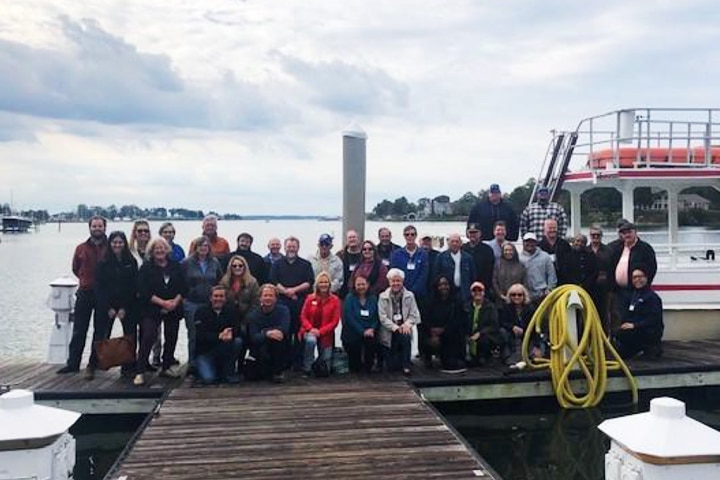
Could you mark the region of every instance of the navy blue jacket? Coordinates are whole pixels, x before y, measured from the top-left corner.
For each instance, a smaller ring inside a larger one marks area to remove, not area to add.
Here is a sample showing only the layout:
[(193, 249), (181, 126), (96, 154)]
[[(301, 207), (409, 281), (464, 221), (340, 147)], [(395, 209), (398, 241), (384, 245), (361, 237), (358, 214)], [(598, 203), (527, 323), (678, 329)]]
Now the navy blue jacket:
[(426, 251), (419, 247), (415, 251), (412, 256), (408, 252), (404, 247), (394, 251), (391, 256), (390, 267), (402, 269), (405, 274), (404, 287), (408, 290), (413, 293), (417, 300), (421, 299), (426, 296), (427, 288), (427, 279), (430, 274), (431, 266), (428, 259), (428, 255)]
[(277, 329), (283, 332), (286, 341), (289, 341), (290, 329), (290, 314), (287, 307), (279, 303), (269, 312), (265, 312), (259, 307), (251, 311), (248, 317), (249, 325), (249, 337), (252, 344), (256, 346), (262, 345), (266, 339), (266, 333), (268, 330)]
[[(380, 327), (377, 298), (373, 295), (367, 296), (365, 306), (361, 307), (358, 297), (351, 293), (346, 296), (343, 305), (342, 321), (343, 325), (341, 337), (343, 342), (352, 344), (357, 343), (362, 341), (364, 331), (369, 328), (376, 330)], [(362, 314), (367, 312), (367, 315)]]
[(518, 217), (510, 204), (503, 200), (496, 205), (492, 204), (488, 198), (475, 204), (470, 213), (468, 219), (468, 224), (473, 223), (479, 224), (481, 230), (482, 240), (491, 240), (494, 236), (494, 224), (498, 221), (504, 221), (506, 224), (506, 238), (510, 241), (517, 241), (519, 228)]
[[(458, 287), (460, 291), (460, 297), (464, 303), (469, 303), (471, 299), (470, 286), (476, 279), (475, 265), (472, 256), (466, 252), (460, 250), (460, 267), (461, 285)], [(448, 279), (451, 284), (454, 284), (455, 263), (449, 250), (440, 253), (436, 259), (433, 271), (433, 278), (436, 280), (442, 276)]]
[(636, 329), (651, 329), (657, 331), (661, 336), (664, 330), (663, 313), (662, 300), (655, 292), (648, 287), (633, 291), (627, 311), (622, 314), (621, 321), (633, 323)]
[(223, 342), (219, 338), (219, 334), (227, 328), (232, 328), (234, 337), (240, 336), (239, 323), (239, 314), (235, 308), (230, 304), (226, 304), (220, 312), (216, 312), (210, 305), (202, 305), (194, 314), (194, 321), (196, 332), (196, 354), (200, 355), (211, 352)]

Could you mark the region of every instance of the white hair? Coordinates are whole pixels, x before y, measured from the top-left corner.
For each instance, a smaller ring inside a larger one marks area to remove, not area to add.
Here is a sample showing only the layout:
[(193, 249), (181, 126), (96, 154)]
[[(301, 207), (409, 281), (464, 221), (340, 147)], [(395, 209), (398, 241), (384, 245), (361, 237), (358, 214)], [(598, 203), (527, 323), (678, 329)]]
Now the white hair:
[(388, 272), (386, 276), (388, 280), (389, 280), (395, 277), (400, 277), (403, 281), (405, 278), (405, 272), (402, 270), (398, 268), (391, 268)]

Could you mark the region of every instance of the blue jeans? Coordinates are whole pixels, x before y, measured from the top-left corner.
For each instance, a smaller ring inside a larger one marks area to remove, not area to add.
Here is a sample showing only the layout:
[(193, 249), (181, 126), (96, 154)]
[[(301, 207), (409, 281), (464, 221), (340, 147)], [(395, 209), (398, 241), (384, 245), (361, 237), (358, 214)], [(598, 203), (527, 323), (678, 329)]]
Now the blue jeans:
[(319, 352), (319, 356), (326, 364), (329, 370), (331, 366), (330, 362), (332, 358), (332, 347), (321, 348), (318, 344), (317, 336), (307, 333), (304, 338), (304, 348), (303, 363), (302, 367), (304, 372), (310, 372), (315, 358), (315, 349), (318, 348)]
[(196, 357), (196, 366), (199, 377), (203, 382), (212, 383), (221, 380), (226, 380), (235, 375), (235, 368), (239, 352), (241, 351), (243, 343), (241, 338), (235, 338), (229, 342), (221, 342), (212, 350)]

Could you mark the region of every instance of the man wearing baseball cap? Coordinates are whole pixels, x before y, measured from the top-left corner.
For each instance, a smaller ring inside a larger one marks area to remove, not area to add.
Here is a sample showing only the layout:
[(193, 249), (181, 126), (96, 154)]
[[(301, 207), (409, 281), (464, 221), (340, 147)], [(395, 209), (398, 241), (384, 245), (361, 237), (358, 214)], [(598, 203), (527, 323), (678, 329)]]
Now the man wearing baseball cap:
[(470, 212), (467, 223), (479, 225), (482, 235), (481, 240), (491, 240), (493, 237), (493, 229), (496, 222), (501, 221), (505, 222), (507, 239), (515, 242), (518, 238), (518, 218), (511, 205), (503, 199), (502, 193), (499, 185), (493, 182), (490, 186), (488, 195), (486, 199), (477, 202)]
[(528, 232), (534, 233), (538, 239), (542, 237), (545, 220), (552, 218), (557, 221), (557, 230), (559, 238), (564, 238), (566, 234), (568, 225), (568, 220), (567, 215), (562, 206), (555, 202), (551, 201), (549, 188), (545, 186), (538, 186), (536, 193), (536, 201), (525, 208), (520, 217), (520, 234), (524, 236)]
[(333, 241), (333, 237), (325, 233), (318, 238), (318, 248), (316, 254), (307, 257), (311, 264), (316, 278), (320, 272), (325, 272), (330, 276), (331, 282), (331, 293), (337, 293), (343, 285), (344, 275), (342, 259), (332, 253)]
[(656, 254), (652, 246), (638, 237), (636, 226), (628, 220), (618, 224), (618, 231), (622, 241), (613, 245), (613, 251), (612, 262), (618, 303), (618, 307), (622, 312), (629, 302), (633, 291), (631, 275), (634, 270), (642, 267), (647, 276), (647, 284), (651, 285), (657, 270)]
[(531, 300), (538, 304), (557, 284), (557, 277), (555, 268), (551, 256), (537, 247), (538, 242), (537, 237), (533, 232), (526, 232), (523, 237), (523, 248), (519, 255), (519, 259), (526, 269), (527, 286), (530, 294)]

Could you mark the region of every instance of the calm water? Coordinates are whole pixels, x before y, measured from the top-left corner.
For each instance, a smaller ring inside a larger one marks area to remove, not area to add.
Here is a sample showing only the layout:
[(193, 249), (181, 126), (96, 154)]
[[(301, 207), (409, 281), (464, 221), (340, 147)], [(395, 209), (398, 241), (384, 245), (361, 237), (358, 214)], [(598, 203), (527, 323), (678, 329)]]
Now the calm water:
[[(43, 360), (47, 352), (47, 345), (54, 318), (53, 314), (46, 304), (49, 293), (48, 283), (61, 276), (72, 276), (71, 267), (72, 256), (76, 245), (88, 238), (87, 223), (71, 223), (62, 225), (52, 224), (41, 225), (36, 232), (20, 235), (2, 235), (0, 246), (0, 357), (25, 358)], [(254, 236), (253, 250), (263, 255), (267, 253), (267, 241), (274, 236), (281, 238), (293, 235), (301, 240), (300, 254), (304, 257), (314, 253), (317, 239), (321, 233), (329, 233), (336, 238), (335, 244), (338, 249), (342, 242), (339, 237), (342, 227), (340, 221), (220, 221), (219, 234), (227, 239), (234, 249), (237, 234), (246, 231)], [(464, 223), (436, 222), (416, 223), (420, 234), (444, 235), (464, 229)], [(176, 222), (176, 241), (186, 250), (192, 239), (201, 234), (201, 222)], [(382, 223), (368, 222), (366, 228), (367, 237), (375, 240), (377, 229), (381, 226), (388, 226), (393, 232), (394, 241), (402, 243), (402, 230), (404, 223)], [(110, 222), (107, 231), (122, 230), (129, 236), (132, 224)], [(181, 332), (177, 355), (181, 358), (186, 351), (183, 341), (185, 334)], [(151, 222), (151, 230), (155, 236), (162, 222)]]

